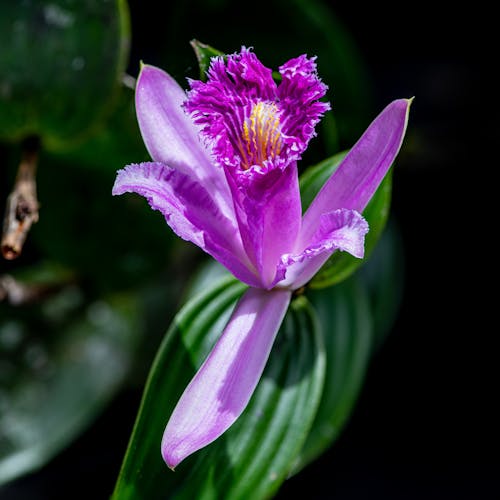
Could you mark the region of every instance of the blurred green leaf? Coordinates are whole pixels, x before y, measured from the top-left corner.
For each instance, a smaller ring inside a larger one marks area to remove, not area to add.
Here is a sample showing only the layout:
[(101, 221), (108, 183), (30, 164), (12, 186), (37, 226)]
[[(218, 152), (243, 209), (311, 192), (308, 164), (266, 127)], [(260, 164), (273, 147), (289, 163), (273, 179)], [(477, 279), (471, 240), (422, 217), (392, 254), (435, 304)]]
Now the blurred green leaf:
[(232, 278), (228, 278), (207, 289), (205, 293), (196, 297), (185, 305), (176, 316), (161, 345), (151, 369), (141, 405), (113, 497), (119, 500), (125, 499), (152, 498), (154, 492), (167, 492), (172, 486), (172, 481), (182, 479), (180, 469), (174, 474), (167, 468), (160, 454), (160, 443), (167, 420), (181, 394), (195, 373), (197, 361), (196, 354), (202, 359), (210, 350), (210, 343), (221, 332), (224, 324), (237, 300), (246, 287)]
[(50, 150), (57, 150), (71, 146), (96, 129), (113, 105), (128, 58), (129, 34), (128, 8), (125, 0), (83, 0), (72, 3), (65, 0), (43, 2), (29, 1), (19, 2), (0, 2), (0, 9), (0, 136), (2, 140), (16, 141), (28, 135), (41, 135), (44, 147)]
[[(345, 252), (335, 252), (310, 282), (309, 286), (313, 288), (324, 288), (340, 282), (349, 276), (364, 263), (374, 248), (382, 233), (388, 218), (391, 199), (392, 183), (392, 171), (389, 171), (362, 214), (368, 222), (370, 229), (365, 239), (365, 259), (358, 259)], [(335, 171), (348, 152), (341, 152), (306, 170), (299, 179), (304, 212), (326, 181)]]
[(357, 275), (364, 285), (369, 297), (373, 319), (374, 341), (374, 350), (378, 349), (383, 343), (394, 324), (401, 304), (404, 290), (404, 252), (400, 234), (394, 221), (389, 220), (388, 224), (367, 263), (362, 267)]
[[(98, 288), (97, 293), (131, 287), (137, 288), (148, 279), (157, 275), (165, 268), (172, 258), (173, 236), (160, 213), (151, 211), (146, 200), (133, 195), (113, 197), (111, 193), (116, 171), (108, 169), (88, 168), (88, 164), (71, 163), (71, 168), (64, 168), (67, 164), (62, 156), (44, 154), (42, 167), (38, 173), (38, 194), (41, 201), (40, 219), (31, 232), (31, 242), (44, 257), (74, 269), (92, 285)], [(184, 253), (189, 256), (189, 251), (184, 243)]]
[(15, 307), (0, 303), (0, 484), (42, 466), (64, 448), (90, 424), (122, 383), (130, 368), (136, 346), (142, 331), (138, 301), (133, 294), (116, 294), (89, 300), (75, 283), (68, 282), (68, 271), (51, 265), (34, 268), (31, 281), (27, 269), (23, 270), (24, 287), (61, 282), (59, 289), (52, 289), (49, 295), (40, 300)]
[(303, 212), (305, 212), (324, 184), (335, 171), (348, 152), (349, 151), (343, 151), (322, 161), (318, 164), (314, 166), (308, 167), (299, 179), (302, 207)]
[[(363, 126), (368, 120), (372, 111), (372, 94), (371, 81), (364, 61), (352, 36), (344, 26), (331, 3), (320, 0), (279, 0), (286, 10), (290, 20), (299, 32), (304, 47), (314, 46), (315, 51), (312, 55), (319, 57), (317, 61), (320, 75), (330, 88), (327, 97), (333, 104), (334, 113), (338, 126), (338, 134), (342, 145), (351, 144), (363, 131)], [(320, 126), (328, 126), (328, 122), (324, 121)], [(329, 149), (330, 154), (335, 150)]]
[(48, 159), (54, 159), (60, 164), (77, 165), (86, 169), (92, 169), (102, 172), (108, 172), (114, 176), (118, 170), (131, 163), (138, 163), (142, 161), (148, 161), (150, 158), (142, 140), (136, 116), (134, 99), (135, 93), (133, 89), (123, 87), (118, 94), (116, 104), (113, 111), (102, 125), (98, 134), (93, 134), (85, 141), (70, 150), (51, 154)]
[(167, 419), (184, 389), (220, 334), (236, 301), (246, 287), (232, 278), (226, 278), (194, 298), (181, 310), (167, 334), (151, 372), (139, 414), (113, 498), (119, 499), (160, 498), (256, 498), (268, 498), (277, 490), (288, 474), (294, 458), (304, 442), (317, 409), (322, 386), (325, 366), (324, 352), (315, 317), (306, 299), (302, 297), (294, 302), (284, 321), (263, 376), (247, 409), (234, 425), (220, 438), (203, 450), (190, 457), (172, 473), (166, 467), (159, 452), (160, 442)]
[(339, 129), (337, 123), (336, 115), (332, 110), (326, 112), (324, 116), (319, 125), (320, 129), (319, 133), (322, 140), (325, 146), (325, 157), (334, 153), (340, 150), (340, 142)]
[(401, 302), (402, 288), (403, 263), (401, 242), (395, 224), (389, 224), (367, 262), (355, 275), (335, 286), (322, 289), (307, 289), (307, 295), (317, 313), (323, 331), (327, 357), (327, 368), (323, 393), (319, 409), (306, 443), (295, 464), (294, 473), (296, 473), (319, 456), (336, 441), (352, 412), (362, 385), (370, 359), (380, 346), (393, 325)]
[(323, 453), (339, 436), (352, 411), (362, 385), (370, 357), (373, 337), (370, 305), (366, 290), (355, 276), (336, 286), (321, 290), (308, 290), (308, 296), (318, 316), (323, 334), (327, 360), (325, 382), (320, 404), (311, 431), (303, 448), (296, 460), (294, 471), (296, 473)]

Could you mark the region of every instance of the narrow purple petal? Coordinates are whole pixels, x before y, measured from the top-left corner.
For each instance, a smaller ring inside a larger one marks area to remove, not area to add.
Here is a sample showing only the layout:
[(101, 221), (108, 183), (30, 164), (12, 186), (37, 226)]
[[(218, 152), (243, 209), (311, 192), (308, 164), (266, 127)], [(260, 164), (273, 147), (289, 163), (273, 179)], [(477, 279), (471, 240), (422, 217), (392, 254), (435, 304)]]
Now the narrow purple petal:
[(268, 289), (272, 287), (282, 276), (277, 279), (277, 272), (282, 254), (289, 252), (294, 245), (300, 230), (301, 218), (301, 202), (298, 181), (297, 166), (294, 162), (282, 171), (278, 168), (267, 172), (260, 172), (254, 169), (227, 176), (232, 191), (239, 228), (245, 250), (258, 272), (261, 279), (261, 287)]
[(198, 138), (198, 129), (184, 111), (182, 106), (186, 98), (186, 93), (173, 78), (161, 69), (145, 64), (141, 69), (136, 88), (136, 109), (138, 121), (144, 142), (153, 160), (167, 165), (197, 178), (204, 178), (203, 174), (197, 173), (193, 176), (193, 170), (197, 171), (201, 169), (209, 170), (213, 168), (208, 155)]
[(234, 223), (223, 214), (206, 189), (198, 181), (179, 171), (159, 163), (132, 164), (119, 171), (112, 191), (113, 195), (119, 195), (129, 191), (145, 197), (153, 209), (158, 210), (164, 215), (168, 224), (178, 236), (195, 244), (211, 255), (224, 265), (240, 280), (252, 286), (258, 286), (259, 281), (244, 251), (237, 227)]
[(277, 290), (267, 291), (250, 288), (239, 301), (221, 337), (182, 395), (168, 422), (163, 437), (161, 448), (163, 458), (170, 468), (174, 468), (189, 455), (212, 442), (227, 430), (241, 414), (246, 407), (262, 374), (275, 338), (290, 302), (291, 292), (287, 290)]
[(285, 254), (282, 258), (282, 265), (286, 268), (286, 279), (280, 284), (285, 285), (293, 284), (294, 288), (302, 286), (314, 276), (319, 269), (335, 250), (345, 251), (358, 258), (364, 258), (364, 238), (369, 229), (366, 221), (356, 210), (340, 209), (321, 215), (318, 228), (311, 240), (310, 245), (299, 254)]
[(298, 250), (308, 247), (311, 236), (316, 232), (321, 215), (342, 208), (352, 209), (362, 212), (383, 179), (398, 153), (405, 134), (411, 100), (402, 99), (391, 102), (372, 123), (346, 156), (335, 172), (324, 185), (304, 215), (302, 225), (302, 229), (298, 245)]
[(210, 190), (226, 215), (231, 217), (232, 209), (229, 191), (222, 170), (212, 164), (209, 153), (199, 140), (199, 129), (185, 112), (182, 106), (187, 97), (186, 93), (173, 78), (161, 69), (148, 65), (143, 65), (137, 82), (135, 103), (138, 121), (144, 142), (153, 160), (167, 165), (193, 177), (204, 183)]

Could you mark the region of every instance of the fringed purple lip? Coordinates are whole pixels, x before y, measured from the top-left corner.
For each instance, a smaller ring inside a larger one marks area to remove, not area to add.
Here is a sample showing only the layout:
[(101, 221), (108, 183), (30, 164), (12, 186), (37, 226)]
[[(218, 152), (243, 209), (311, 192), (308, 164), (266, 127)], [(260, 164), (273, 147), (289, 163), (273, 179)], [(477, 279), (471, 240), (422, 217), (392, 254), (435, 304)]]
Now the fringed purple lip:
[(368, 226), (361, 213), (381, 182), (399, 150), (406, 130), (410, 100), (397, 100), (388, 105), (369, 127), (324, 186), (303, 217), (298, 182), (297, 163), (315, 132), (315, 126), (330, 106), (320, 100), (328, 89), (317, 77), (315, 59), (303, 55), (289, 61), (279, 68), (283, 80), (277, 85), (270, 69), (266, 68), (250, 50), (242, 48), (241, 53), (212, 59), (206, 83), (192, 80), (187, 95), (168, 74), (152, 66), (142, 66), (136, 89), (136, 109), (142, 137), (154, 162), (130, 165), (118, 172), (112, 194), (137, 193), (147, 198), (152, 208), (161, 211), (170, 227), (183, 239), (193, 242), (220, 262), (239, 279), (251, 287), (241, 299), (220, 339), (180, 399), (167, 425), (162, 444), (162, 455), (172, 469), (187, 456), (216, 439), (236, 420), (246, 406), (259, 380), (276, 334), (289, 304), (291, 292), (307, 283), (336, 249), (346, 251), (359, 258), (363, 257), (365, 236)]

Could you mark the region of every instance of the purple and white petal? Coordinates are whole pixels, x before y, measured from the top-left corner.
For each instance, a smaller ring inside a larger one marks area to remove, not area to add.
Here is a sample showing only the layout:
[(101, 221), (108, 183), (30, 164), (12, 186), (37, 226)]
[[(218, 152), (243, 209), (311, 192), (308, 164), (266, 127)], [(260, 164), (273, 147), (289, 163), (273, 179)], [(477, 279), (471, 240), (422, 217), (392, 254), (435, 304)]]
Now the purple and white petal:
[(112, 191), (113, 195), (119, 195), (129, 191), (145, 197), (153, 209), (158, 210), (164, 215), (167, 223), (178, 236), (195, 244), (211, 255), (229, 269), (237, 278), (251, 286), (258, 286), (259, 280), (249, 261), (243, 248), (239, 232), (234, 222), (227, 218), (213, 200), (209, 192), (198, 181), (179, 171), (159, 163), (149, 162), (130, 165), (119, 171)]
[(204, 183), (218, 202), (226, 216), (232, 217), (232, 206), (228, 187), (221, 169), (215, 167), (211, 161), (209, 153), (199, 139), (200, 130), (186, 113), (182, 105), (187, 97), (185, 92), (173, 78), (161, 69), (148, 65), (143, 65), (137, 81), (135, 99), (137, 118), (144, 142), (153, 160), (167, 165)]
[(207, 152), (199, 140), (199, 130), (185, 112), (182, 106), (186, 98), (186, 93), (174, 79), (163, 70), (149, 65), (143, 65), (138, 78), (136, 88), (136, 110), (139, 125), (144, 142), (153, 160), (167, 165), (191, 176), (202, 179), (213, 167)]
[(312, 278), (335, 250), (345, 251), (358, 258), (364, 258), (364, 239), (369, 229), (368, 224), (361, 214), (354, 210), (340, 209), (322, 215), (316, 232), (311, 239), (309, 245), (298, 254), (286, 254), (282, 256), (281, 266), (286, 268), (286, 278), (279, 286), (288, 286), (294, 289), (300, 288)]
[(229, 428), (245, 409), (253, 393), (262, 374), (276, 336), (290, 302), (291, 292), (287, 290), (277, 290), (267, 291), (249, 288), (240, 300), (219, 340), (182, 395), (169, 420), (164, 433), (161, 448), (163, 458), (169, 467), (173, 469), (189, 455), (214, 441)]
[(351, 149), (332, 176), (324, 185), (303, 216), (301, 233), (298, 244), (299, 247), (306, 247), (317, 228), (322, 214), (342, 208), (352, 209), (362, 212), (373, 195), (393, 162), (401, 146), (406, 129), (411, 100), (401, 99), (392, 102), (378, 115), (355, 145)]

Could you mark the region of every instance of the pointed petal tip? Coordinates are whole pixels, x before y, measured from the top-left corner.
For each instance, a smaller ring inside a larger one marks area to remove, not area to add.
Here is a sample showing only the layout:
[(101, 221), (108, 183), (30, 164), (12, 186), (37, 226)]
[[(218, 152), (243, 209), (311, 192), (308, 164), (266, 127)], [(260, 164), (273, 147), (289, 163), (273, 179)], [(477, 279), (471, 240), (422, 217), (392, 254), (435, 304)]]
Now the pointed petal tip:
[(392, 104), (397, 106), (401, 108), (402, 112), (406, 113), (406, 120), (405, 120), (407, 123), (408, 119), (409, 111), (413, 102), (415, 98), (415, 96), (413, 96), (409, 98), (403, 98), (395, 100)]
[(403, 104), (404, 120), (404, 125), (403, 123), (401, 138), (400, 143), (400, 147), (401, 147), (404, 137), (405, 136), (409, 118), (409, 114), (411, 106), (415, 97), (416, 96), (413, 96), (409, 98), (404, 98), (397, 101), (395, 102), (400, 102)]
[(404, 98), (396, 99), (389, 103), (384, 111), (388, 111), (390, 108), (395, 109), (399, 109), (403, 112), (408, 113), (408, 112), (415, 97), (413, 96), (409, 98)]
[(210, 437), (202, 442), (198, 439), (191, 440), (190, 438), (196, 431), (192, 431), (186, 435), (183, 430), (179, 425), (171, 425), (169, 420), (163, 434), (161, 444), (161, 454), (165, 463), (170, 470), (175, 471), (178, 465), (191, 455), (198, 451), (218, 437)]
[(415, 98), (415, 96), (413, 96), (405, 100), (406, 102), (406, 117), (405, 126), (407, 125), (409, 117), (409, 112), (412, 104)]
[[(139, 63), (140, 67), (139, 73), (137, 79), (137, 83), (146, 81), (148, 85), (149, 83), (148, 79), (153, 78), (161, 78), (165, 76), (168, 78), (168, 74), (162, 69), (150, 64), (146, 63), (142, 59)], [(138, 87), (136, 85), (136, 90)], [(154, 83), (154, 81), (150, 83)]]
[(139, 62), (139, 73), (137, 78), (139, 79), (144, 70), (148, 71), (150, 69), (160, 69), (156, 67), (145, 62), (141, 59)]
[(177, 466), (185, 457), (179, 458), (174, 457), (174, 453), (172, 453), (168, 450), (166, 445), (162, 441), (161, 451), (162, 457), (168, 468), (174, 473)]
[(146, 70), (146, 71), (151, 70), (155, 70), (159, 71), (164, 72), (163, 70), (153, 65), (146, 63), (141, 59), (140, 62), (139, 61), (141, 71)]
[(186, 458), (192, 453), (186, 451), (185, 446), (184, 449), (172, 434), (172, 431), (168, 432), (168, 428), (166, 428), (162, 437), (161, 446), (161, 454), (164, 461), (167, 466), (170, 470), (175, 472), (176, 467)]
[(411, 105), (411, 104), (415, 98), (415, 96), (412, 96), (408, 98), (400, 98), (395, 100), (394, 102), (397, 102), (406, 103), (408, 106)]

